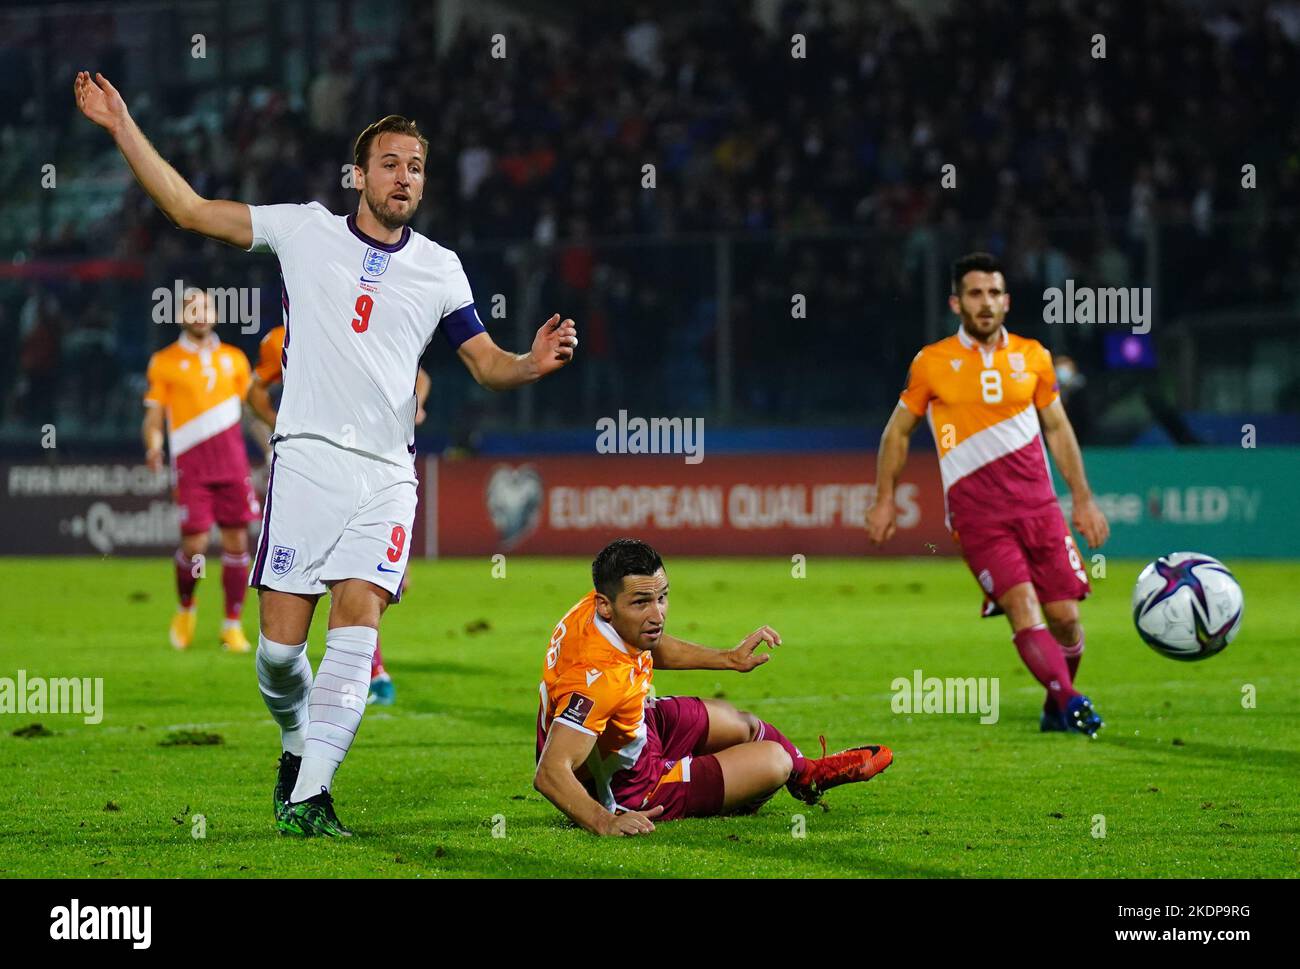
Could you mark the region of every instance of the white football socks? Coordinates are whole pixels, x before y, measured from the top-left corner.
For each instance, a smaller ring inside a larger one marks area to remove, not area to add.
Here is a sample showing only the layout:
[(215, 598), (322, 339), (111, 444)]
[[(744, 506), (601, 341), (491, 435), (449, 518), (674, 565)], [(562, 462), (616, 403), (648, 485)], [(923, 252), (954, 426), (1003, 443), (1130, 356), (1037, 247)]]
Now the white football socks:
[(312, 685), (312, 670), (306, 654), (307, 642), (294, 646), (274, 642), (259, 634), (259, 641), (256, 653), (256, 667), (259, 688), (268, 709), (281, 729), (283, 749), (296, 755), (302, 756), (307, 737), (308, 715), (308, 700)]
[(377, 629), (361, 626), (331, 628), (326, 635), (326, 649), (310, 691), (310, 718), (299, 776), (289, 801), (296, 803), (319, 794), (322, 788), (329, 790), (335, 773), (353, 742), (365, 709), (369, 687), (371, 662), (377, 643)]

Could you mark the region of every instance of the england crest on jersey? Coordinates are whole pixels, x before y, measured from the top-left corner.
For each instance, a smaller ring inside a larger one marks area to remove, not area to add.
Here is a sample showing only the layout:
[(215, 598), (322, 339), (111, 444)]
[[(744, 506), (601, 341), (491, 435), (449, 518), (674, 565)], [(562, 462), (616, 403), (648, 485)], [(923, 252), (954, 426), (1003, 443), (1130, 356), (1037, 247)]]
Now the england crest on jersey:
[(371, 247), (367, 249), (363, 265), (363, 271), (368, 275), (373, 277), (381, 275), (386, 271), (390, 258), (390, 254)]

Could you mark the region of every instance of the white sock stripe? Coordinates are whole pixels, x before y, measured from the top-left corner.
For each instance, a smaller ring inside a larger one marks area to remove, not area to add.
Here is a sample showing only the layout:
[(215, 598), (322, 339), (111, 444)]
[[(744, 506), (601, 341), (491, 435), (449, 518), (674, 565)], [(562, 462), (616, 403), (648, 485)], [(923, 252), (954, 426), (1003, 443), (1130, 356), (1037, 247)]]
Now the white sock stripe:
[[(347, 663), (342, 662), (336, 658), (328, 655), (322, 658), (319, 672), (324, 672), (324, 664), (330, 663), (347, 670), (364, 670), (368, 676), (368, 672), (370, 668), (369, 660), (364, 666), (357, 666)], [(333, 675), (341, 675), (337, 673)]]
[(361, 651), (346, 649), (336, 644), (329, 644), (328, 648), (330, 652), (348, 656), (353, 656), (363, 658), (368, 663), (370, 658), (373, 654), (373, 649)]
[[(345, 730), (350, 734), (354, 736), (357, 728), (348, 726), (347, 724), (335, 719), (331, 719), (322, 713), (321, 715), (312, 717), (309, 724), (324, 724)], [(351, 708), (328, 704), (312, 703), (313, 709), (319, 707), (348, 710)]]
[[(342, 695), (356, 696), (356, 692), (345, 690), (335, 690), (320, 683), (318, 678), (316, 686), (325, 691)], [(362, 681), (348, 681), (358, 683)]]
[(368, 691), (368, 680), (354, 679), (346, 680), (335, 677), (327, 673), (318, 673), (314, 685), (335, 694), (354, 697), (357, 702), (363, 702)]
[(326, 656), (321, 662), (322, 667), (318, 672), (319, 676), (334, 679), (341, 683), (357, 683), (368, 682), (368, 667), (364, 676), (358, 668), (347, 666), (343, 668), (348, 672), (336, 672), (323, 668), (327, 662), (334, 662), (331, 657)]
[(222, 553), (222, 560), (223, 564), (234, 565), (248, 565), (250, 561), (250, 556), (246, 553), (240, 554)]
[(350, 640), (363, 644), (372, 644), (378, 640), (378, 630), (372, 627), (362, 626), (348, 626), (346, 627), (337, 627), (327, 630), (326, 642), (331, 645), (337, 642)]
[[(309, 736), (304, 756), (308, 750), (312, 755), (326, 760), (336, 767), (342, 762), (342, 756), (335, 758), (327, 752), (322, 753), (317, 749), (312, 749), (310, 745), (315, 744), (323, 744), (333, 749), (341, 751), (345, 756), (349, 747), (341, 747), (321, 737)], [(314, 725), (320, 721), (312, 721)]]

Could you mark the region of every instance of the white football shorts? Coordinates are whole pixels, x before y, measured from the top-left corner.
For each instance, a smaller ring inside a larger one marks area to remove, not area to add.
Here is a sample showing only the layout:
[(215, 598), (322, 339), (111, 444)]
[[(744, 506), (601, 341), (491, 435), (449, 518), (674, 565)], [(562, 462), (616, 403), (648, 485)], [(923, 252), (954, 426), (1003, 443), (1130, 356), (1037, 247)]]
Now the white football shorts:
[(291, 593), (314, 595), (326, 592), (328, 584), (345, 579), (361, 578), (388, 590), (397, 602), (410, 551), (410, 538), (417, 507), (417, 482), (413, 467), (404, 467), (343, 448), (318, 437), (294, 436), (275, 440), (257, 552), (250, 573), (249, 585)]

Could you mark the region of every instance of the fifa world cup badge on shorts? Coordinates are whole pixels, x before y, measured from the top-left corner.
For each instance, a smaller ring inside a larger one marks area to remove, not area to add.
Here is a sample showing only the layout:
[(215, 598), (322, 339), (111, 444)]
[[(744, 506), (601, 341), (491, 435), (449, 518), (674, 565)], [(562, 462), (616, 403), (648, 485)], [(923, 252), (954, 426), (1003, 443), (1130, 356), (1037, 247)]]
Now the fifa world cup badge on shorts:
[(295, 558), (296, 550), (292, 548), (277, 545), (272, 548), (271, 567), (274, 574), (283, 575), (289, 571)]
[(371, 247), (367, 249), (363, 264), (363, 271), (371, 277), (382, 275), (387, 269), (391, 255)]
[(978, 582), (985, 592), (991, 595), (993, 591), (993, 579), (989, 570), (984, 568), (978, 575)]

